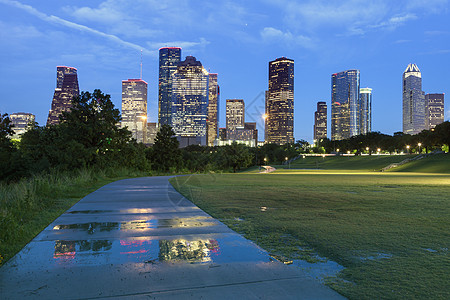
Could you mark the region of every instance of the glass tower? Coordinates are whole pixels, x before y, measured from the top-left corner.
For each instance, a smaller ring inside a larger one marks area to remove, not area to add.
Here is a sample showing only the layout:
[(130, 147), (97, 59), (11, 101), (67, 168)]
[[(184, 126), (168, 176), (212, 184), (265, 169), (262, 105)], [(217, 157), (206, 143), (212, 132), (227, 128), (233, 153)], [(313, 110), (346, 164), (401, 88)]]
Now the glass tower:
[(321, 140), (325, 138), (327, 138), (327, 106), (326, 102), (317, 102), (317, 109), (315, 113), (314, 135), (314, 141), (316, 142)]
[(426, 129), (429, 130), (434, 128), (438, 125), (444, 122), (444, 93), (439, 93), (437, 94), (425, 94), (426, 110)]
[(294, 128), (294, 60), (283, 57), (270, 62), (269, 63), (269, 81), (268, 90), (266, 94), (265, 117), (265, 135), (267, 143), (285, 144), (294, 142), (294, 138), (293, 134)]
[(14, 139), (19, 139), (21, 135), (27, 131), (29, 129), (33, 127), (35, 120), (35, 115), (30, 113), (26, 113), (20, 112), (18, 113), (14, 113), (9, 115), (9, 117), (13, 126), (14, 135), (11, 137)]
[(62, 112), (69, 111), (72, 107), (72, 103), (73, 97), (79, 96), (79, 89), (77, 75), (77, 69), (72, 67), (61, 66), (57, 66), (57, 84), (55, 89), (50, 111), (49, 112), (47, 122), (47, 126), (52, 125), (56, 125), (60, 123), (59, 117), (61, 116)]
[(226, 99), (226, 131), (227, 131), (226, 135), (228, 140), (237, 140), (237, 134), (238, 128), (244, 129), (245, 117), (244, 118), (245, 111), (245, 107), (244, 100), (240, 99)]
[(122, 119), (121, 124), (122, 128), (127, 127), (132, 133), (132, 137), (138, 142), (147, 143), (147, 83), (141, 79), (129, 79), (122, 81)]
[(208, 110), (209, 84), (209, 74), (203, 67), (200, 61), (197, 61), (195, 57), (191, 56), (187, 56), (185, 60), (179, 63), (177, 69), (173, 75), (172, 82), (172, 108), (171, 125), (180, 143), (180, 147), (184, 147), (193, 144), (206, 146), (207, 140), (207, 124)]
[(158, 121), (160, 125), (165, 125), (163, 124), (171, 125), (171, 120), (172, 88), (172, 76), (177, 69), (177, 65), (180, 63), (181, 57), (181, 48), (177, 47), (164, 47), (159, 49), (159, 92)]
[(349, 138), (356, 135), (360, 134), (360, 104), (360, 70), (348, 70), (333, 74), (332, 75), (332, 110), (331, 114), (332, 118), (331, 123), (331, 140), (340, 140)]
[(370, 132), (371, 132), (371, 116), (372, 94), (372, 89), (370, 88), (361, 88), (360, 91), (360, 134), (366, 134)]
[(419, 133), (424, 130), (426, 125), (425, 118), (425, 96), (422, 90), (422, 82), (421, 73), (416, 64), (409, 64), (403, 74), (403, 133), (413, 135)]
[(217, 74), (213, 73), (209, 73), (209, 93), (208, 116), (207, 125), (208, 135), (208, 139), (207, 143), (209, 146), (213, 146), (215, 141), (218, 137), (218, 132), (219, 100), (220, 92), (218, 83), (217, 78)]

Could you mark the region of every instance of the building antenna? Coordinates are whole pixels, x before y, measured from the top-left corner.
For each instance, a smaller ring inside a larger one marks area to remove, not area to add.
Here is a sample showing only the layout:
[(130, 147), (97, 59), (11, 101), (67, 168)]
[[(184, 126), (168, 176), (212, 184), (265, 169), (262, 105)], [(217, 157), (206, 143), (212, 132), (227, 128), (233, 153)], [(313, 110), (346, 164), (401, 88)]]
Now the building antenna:
[(142, 81), (142, 52), (143, 52), (141, 48), (141, 53), (140, 68), (140, 78)]

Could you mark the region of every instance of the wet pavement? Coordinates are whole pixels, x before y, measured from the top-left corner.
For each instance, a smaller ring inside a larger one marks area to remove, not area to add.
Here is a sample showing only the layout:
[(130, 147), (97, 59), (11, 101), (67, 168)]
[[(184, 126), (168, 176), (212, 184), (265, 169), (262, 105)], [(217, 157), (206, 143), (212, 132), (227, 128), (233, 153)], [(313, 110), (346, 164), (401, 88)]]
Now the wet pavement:
[(51, 224), (13, 258), (0, 269), (0, 299), (41, 298), (46, 299), (154, 298), (161, 299), (211, 298), (220, 299), (345, 299), (294, 265), (288, 266), (271, 258), (268, 253), (211, 217), (174, 190), (167, 180), (171, 177), (149, 177), (122, 180), (107, 185), (85, 197)]

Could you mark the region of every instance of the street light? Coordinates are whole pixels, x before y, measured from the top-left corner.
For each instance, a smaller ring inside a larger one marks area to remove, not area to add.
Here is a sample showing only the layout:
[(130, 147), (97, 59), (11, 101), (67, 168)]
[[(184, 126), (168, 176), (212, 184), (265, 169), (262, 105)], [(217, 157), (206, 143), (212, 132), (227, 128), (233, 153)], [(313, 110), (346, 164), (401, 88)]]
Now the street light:
[(408, 145), (406, 146), (407, 150), (408, 155), (409, 153), (410, 145)]
[(382, 151), (380, 150), (382, 149), (378, 148), (377, 149), (378, 154)]
[[(288, 157), (285, 157), (286, 162), (288, 162)], [(290, 161), (289, 163), (289, 170), (290, 168)]]
[(421, 153), (420, 148), (422, 144), (422, 143), (419, 142), (418, 144), (419, 148), (419, 155)]
[(335, 150), (337, 151), (338, 152), (339, 152), (339, 148)]

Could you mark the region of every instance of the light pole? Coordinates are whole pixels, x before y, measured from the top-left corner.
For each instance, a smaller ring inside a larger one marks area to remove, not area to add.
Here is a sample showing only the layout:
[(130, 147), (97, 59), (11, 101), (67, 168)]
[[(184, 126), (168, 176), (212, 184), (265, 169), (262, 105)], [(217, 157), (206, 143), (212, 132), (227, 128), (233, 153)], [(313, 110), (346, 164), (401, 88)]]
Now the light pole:
[(382, 149), (378, 148), (377, 149), (378, 156), (380, 154), (381, 150)]
[(367, 147), (366, 146), (366, 150), (369, 154), (370, 155), (369, 149), (371, 148)]
[(286, 163), (289, 164), (289, 170), (290, 168), (290, 162), (288, 162), (288, 157), (285, 157)]
[(419, 142), (418, 144), (419, 148), (419, 154), (421, 154), (421, 145), (423, 145)]
[(407, 154), (409, 154), (410, 145), (408, 145), (406, 146), (407, 150)]

